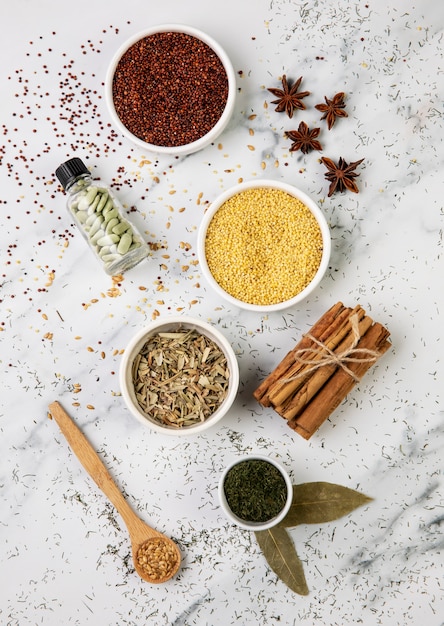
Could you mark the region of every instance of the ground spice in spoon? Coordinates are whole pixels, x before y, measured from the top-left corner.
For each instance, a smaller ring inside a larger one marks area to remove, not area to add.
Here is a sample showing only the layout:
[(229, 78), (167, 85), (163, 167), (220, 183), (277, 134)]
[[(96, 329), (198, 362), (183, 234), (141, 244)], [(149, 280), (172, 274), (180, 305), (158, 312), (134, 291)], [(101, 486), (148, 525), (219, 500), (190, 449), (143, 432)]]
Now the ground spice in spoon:
[(131, 46), (122, 56), (116, 68), (113, 81), (113, 101), (116, 112), (122, 122), (134, 136), (154, 145), (178, 147), (200, 139), (214, 127), (223, 113), (228, 97), (228, 78), (221, 60), (211, 47), (196, 37), (180, 32), (158, 32), (143, 38)]

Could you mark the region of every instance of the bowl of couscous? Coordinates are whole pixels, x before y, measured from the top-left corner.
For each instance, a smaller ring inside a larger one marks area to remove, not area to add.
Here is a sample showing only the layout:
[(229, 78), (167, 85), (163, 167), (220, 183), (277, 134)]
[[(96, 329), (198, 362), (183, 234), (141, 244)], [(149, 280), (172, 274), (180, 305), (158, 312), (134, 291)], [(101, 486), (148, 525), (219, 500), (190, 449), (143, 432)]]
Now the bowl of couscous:
[(328, 224), (321, 210), (309, 196), (289, 184), (268, 180), (260, 180), (241, 183), (221, 194), (208, 208), (203, 218), (198, 235), (198, 256), (203, 275), (217, 294), (232, 304), (245, 309), (263, 312), (278, 311), (298, 303), (308, 297), (322, 280), (329, 262), (331, 250), (331, 240)]

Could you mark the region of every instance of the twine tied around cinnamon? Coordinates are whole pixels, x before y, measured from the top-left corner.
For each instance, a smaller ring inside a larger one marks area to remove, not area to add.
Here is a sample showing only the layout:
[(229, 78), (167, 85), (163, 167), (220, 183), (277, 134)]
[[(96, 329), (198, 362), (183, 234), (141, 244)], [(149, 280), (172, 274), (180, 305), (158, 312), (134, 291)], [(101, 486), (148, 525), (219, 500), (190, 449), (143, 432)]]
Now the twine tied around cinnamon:
[[(358, 315), (354, 314), (349, 317), (353, 339), (349, 347), (338, 353), (333, 352), (330, 348), (309, 333), (304, 334), (304, 337), (308, 338), (318, 346), (317, 348), (305, 348), (295, 351), (294, 356), (295, 360), (301, 364), (309, 367), (291, 377), (281, 381), (283, 383), (290, 382), (306, 376), (310, 373), (319, 369), (327, 365), (334, 365), (342, 368), (355, 382), (359, 382), (360, 378), (356, 376), (354, 372), (347, 367), (347, 363), (365, 362), (368, 363), (376, 362), (380, 355), (378, 351), (365, 348), (356, 348), (361, 337), (359, 330), (359, 320)], [(301, 355), (312, 354), (314, 358), (305, 358)], [(363, 355), (360, 357), (356, 356), (359, 354)]]

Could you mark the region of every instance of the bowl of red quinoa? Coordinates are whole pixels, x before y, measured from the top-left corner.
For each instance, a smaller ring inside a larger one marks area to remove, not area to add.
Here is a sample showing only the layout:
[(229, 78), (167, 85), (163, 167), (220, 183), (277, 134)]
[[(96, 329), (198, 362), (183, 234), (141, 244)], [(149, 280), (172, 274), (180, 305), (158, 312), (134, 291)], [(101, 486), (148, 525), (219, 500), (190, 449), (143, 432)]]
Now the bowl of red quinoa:
[(165, 24), (151, 27), (134, 35), (119, 48), (109, 65), (105, 82), (105, 93), (108, 109), (114, 124), (124, 136), (144, 150), (165, 154), (184, 155), (195, 152), (214, 142), (228, 124), (234, 109), (236, 88), (236, 77), (231, 61), (222, 47), (210, 36), (194, 27), (174, 24)]
[(190, 316), (170, 316), (166, 319), (159, 319), (138, 330), (130, 341), (123, 354), (119, 374), (122, 397), (131, 414), (142, 424), (159, 433), (178, 436), (198, 434), (216, 425), (228, 413), (237, 395), (239, 384), (239, 367), (233, 348), (222, 332), (212, 324)]
[(203, 217), (198, 234), (198, 254), (201, 270), (206, 280), (218, 295), (230, 303), (241, 308), (265, 313), (285, 309), (305, 300), (320, 283), (328, 266), (331, 250), (331, 240), (328, 224), (319, 207), (308, 195), (287, 183), (268, 180), (259, 180), (241, 183), (222, 193), (209, 207)]

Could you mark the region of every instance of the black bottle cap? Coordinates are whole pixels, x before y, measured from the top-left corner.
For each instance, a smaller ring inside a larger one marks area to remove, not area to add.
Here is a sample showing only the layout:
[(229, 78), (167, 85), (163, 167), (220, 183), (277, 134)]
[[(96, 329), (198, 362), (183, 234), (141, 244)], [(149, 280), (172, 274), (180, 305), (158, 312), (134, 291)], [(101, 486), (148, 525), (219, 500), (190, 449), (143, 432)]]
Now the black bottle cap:
[(88, 169), (80, 158), (75, 157), (65, 162), (58, 167), (55, 173), (56, 176), (65, 190), (70, 183), (71, 183), (80, 176), (86, 174), (90, 174)]

